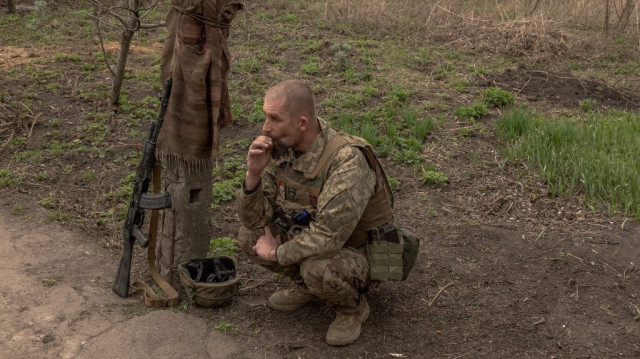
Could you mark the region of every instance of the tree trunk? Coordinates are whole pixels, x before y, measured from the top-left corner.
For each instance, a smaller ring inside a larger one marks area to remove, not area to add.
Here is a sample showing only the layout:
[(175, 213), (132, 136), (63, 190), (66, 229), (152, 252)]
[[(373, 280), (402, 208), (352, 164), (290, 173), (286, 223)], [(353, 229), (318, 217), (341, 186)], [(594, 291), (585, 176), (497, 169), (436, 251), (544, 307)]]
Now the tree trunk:
[(636, 0), (627, 0), (627, 1), (624, 7), (621, 15), (617, 23), (616, 28), (616, 34), (617, 36), (621, 34), (622, 34), (629, 24), (630, 16), (635, 6)]
[(129, 16), (127, 20), (123, 25), (124, 28), (122, 34), (118, 59), (117, 61), (115, 74), (110, 97), (111, 105), (116, 106), (119, 104), (119, 100), (122, 83), (124, 75), (131, 41), (135, 33), (139, 28), (139, 18), (138, 13), (140, 6), (140, 0), (129, 0), (128, 3)]
[(16, 8), (15, 1), (13, 0), (7, 0), (8, 13), (16, 13)]
[(605, 0), (605, 5), (604, 20), (603, 27), (604, 35), (607, 36), (609, 35), (609, 31), (610, 13), (610, 0)]
[(115, 74), (112, 86), (110, 100), (111, 98), (111, 105), (116, 106), (119, 104), (119, 100), (122, 83), (125, 71), (126, 64), (130, 45), (134, 32), (128, 29), (124, 29), (122, 35), (120, 46), (119, 54), (116, 65)]
[(156, 265), (161, 275), (180, 292), (180, 282), (177, 268), (179, 264), (198, 258), (205, 258), (208, 252), (212, 231), (208, 212), (211, 207), (213, 180), (211, 168), (207, 167), (201, 168), (187, 164), (184, 160), (174, 159), (163, 162), (163, 174), (164, 190), (171, 195), (172, 206), (162, 211), (158, 241), (156, 245)]

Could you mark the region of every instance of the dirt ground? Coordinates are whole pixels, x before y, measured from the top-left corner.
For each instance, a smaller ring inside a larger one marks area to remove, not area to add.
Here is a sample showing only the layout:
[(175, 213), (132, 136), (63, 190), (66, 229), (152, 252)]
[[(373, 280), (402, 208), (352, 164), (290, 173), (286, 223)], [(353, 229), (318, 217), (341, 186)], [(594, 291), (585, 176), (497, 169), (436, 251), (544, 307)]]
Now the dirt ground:
[[(38, 219), (22, 220), (9, 209), (18, 197), (33, 196), (36, 190), (4, 192), (0, 212), (2, 275), (2, 331), (0, 356), (4, 358), (90, 358), (151, 357), (153, 353), (167, 357), (252, 358), (364, 358), (387, 357), (426, 358), (636, 358), (640, 356), (639, 289), (640, 273), (635, 264), (640, 254), (640, 227), (636, 221), (596, 214), (580, 207), (578, 200), (549, 198), (540, 183), (520, 183), (512, 167), (501, 171), (491, 159), (498, 156), (492, 138), (475, 137), (461, 148), (449, 148), (450, 155), (437, 164), (451, 175), (449, 186), (439, 188), (409, 183), (396, 192), (398, 223), (413, 228), (423, 239), (418, 263), (407, 282), (385, 283), (368, 295), (372, 313), (359, 340), (346, 348), (334, 348), (324, 344), (324, 334), (333, 314), (320, 303), (315, 303), (293, 314), (275, 313), (264, 306), (269, 293), (287, 286), (287, 282), (246, 261), (241, 255), (242, 287), (232, 305), (217, 309), (202, 309), (190, 304), (177, 310), (146, 310), (138, 298), (120, 299), (110, 289), (120, 253), (118, 249), (105, 247), (83, 233)], [(134, 276), (145, 278), (144, 253), (137, 249)], [(211, 328), (221, 322), (233, 324), (234, 331), (225, 334)], [(223, 232), (233, 233), (237, 222), (228, 217)], [(402, 169), (388, 165), (393, 176), (402, 180)], [(469, 145), (484, 160), (469, 159)]]
[[(241, 258), (242, 288), (232, 305), (214, 310), (191, 306), (177, 310), (146, 310), (137, 298), (120, 299), (110, 289), (120, 253), (107, 249), (81, 234), (54, 224), (21, 220), (9, 211), (5, 197), (0, 208), (1, 273), (3, 314), (0, 358), (131, 358), (135, 357), (238, 358), (373, 358), (378, 357), (437, 358), (637, 358), (640, 354), (638, 315), (640, 275), (634, 263), (638, 259), (640, 227), (634, 221), (590, 215), (573, 204), (518, 194), (520, 186), (505, 178), (497, 180), (507, 189), (497, 198), (494, 191), (473, 185), (475, 193), (464, 193), (470, 185), (469, 178), (459, 178), (446, 190), (423, 188), (406, 188), (397, 193), (399, 223), (412, 227), (424, 238), (417, 266), (406, 282), (386, 283), (367, 295), (373, 311), (358, 342), (345, 348), (332, 348), (324, 343), (324, 335), (332, 314), (319, 302), (290, 315), (269, 310), (264, 305), (268, 294), (288, 284)], [(231, 322), (238, 332), (225, 334), (212, 329), (212, 323)], [(497, 187), (493, 181), (475, 178), (473, 182)], [(484, 179), (497, 176), (488, 171)]]
[(54, 224), (44, 226), (20, 220), (8, 212), (6, 206), (1, 206), (0, 214), (0, 259), (2, 263), (0, 270), (1, 303), (4, 309), (1, 318), (0, 357), (8, 359), (15, 358), (141, 358), (149, 357), (184, 358), (256, 358), (250, 354), (243, 354), (244, 350), (232, 339), (216, 331), (208, 330), (205, 320), (190, 315), (168, 311), (158, 311), (133, 316), (140, 310), (138, 298), (121, 299), (110, 290), (113, 277), (113, 256), (82, 236)]
[[(423, 239), (417, 264), (407, 281), (386, 283), (367, 294), (372, 311), (359, 339), (352, 345), (338, 349), (325, 344), (324, 336), (333, 314), (321, 303), (313, 303), (295, 313), (278, 313), (266, 308), (266, 299), (272, 292), (288, 287), (288, 282), (238, 256), (241, 287), (232, 304), (221, 308), (199, 308), (188, 301), (173, 310), (147, 310), (138, 297), (122, 299), (110, 291), (120, 257), (120, 227), (97, 220), (89, 214), (108, 205), (96, 200), (96, 191), (114, 190), (127, 173), (124, 165), (114, 163), (114, 159), (135, 149), (117, 129), (125, 126), (114, 116), (108, 138), (111, 149), (104, 157), (63, 154), (50, 159), (46, 166), (57, 167), (73, 163), (72, 173), (63, 173), (45, 185), (29, 177), (18, 187), (0, 188), (0, 302), (4, 309), (0, 315), (0, 358), (291, 358), (624, 358), (640, 358), (640, 263), (640, 224), (634, 219), (591, 211), (580, 204), (580, 198), (551, 198), (540, 181), (523, 178), (515, 165), (502, 162), (496, 137), (490, 130), (459, 140), (458, 131), (466, 125), (453, 118), (433, 133), (421, 155), (449, 177), (448, 185), (436, 187), (421, 184), (403, 168), (385, 162), (388, 172), (403, 184), (396, 192), (396, 223), (412, 228)], [(496, 86), (514, 92), (519, 100), (554, 112), (578, 109), (580, 100), (593, 99), (598, 107), (638, 111), (638, 97), (595, 80), (577, 78), (565, 71), (517, 66), (507, 71), (477, 80), (475, 87)], [(10, 142), (9, 132), (28, 134), (34, 143), (47, 140), (43, 123), (47, 117), (63, 118), (58, 128), (64, 142), (83, 140), (77, 129), (96, 101), (79, 102), (75, 91), (61, 96), (49, 90), (37, 94), (42, 105), (14, 125), (12, 113), (1, 112), (0, 145)], [(0, 71), (58, 52), (45, 46), (0, 47)], [(219, 226), (216, 235), (234, 237), (238, 226), (232, 203), (211, 213)], [(38, 201), (54, 197), (54, 206), (73, 209), (88, 216), (59, 223), (46, 220), (46, 210)], [(223, 132), (223, 142), (257, 132), (255, 125), (237, 123)], [(9, 80), (0, 75), (0, 86), (11, 98), (28, 87), (30, 79)], [(90, 165), (110, 174), (88, 185), (78, 180), (77, 174)], [(143, 249), (136, 248), (132, 279), (148, 280)], [(25, 173), (39, 173), (46, 164), (34, 163), (19, 169)], [(10, 166), (13, 153), (1, 147), (0, 164)], [(74, 91), (81, 75), (65, 74)], [(489, 130), (497, 112), (481, 121)], [(64, 70), (68, 65), (61, 60), (52, 65)], [(15, 203), (24, 207), (17, 214)]]

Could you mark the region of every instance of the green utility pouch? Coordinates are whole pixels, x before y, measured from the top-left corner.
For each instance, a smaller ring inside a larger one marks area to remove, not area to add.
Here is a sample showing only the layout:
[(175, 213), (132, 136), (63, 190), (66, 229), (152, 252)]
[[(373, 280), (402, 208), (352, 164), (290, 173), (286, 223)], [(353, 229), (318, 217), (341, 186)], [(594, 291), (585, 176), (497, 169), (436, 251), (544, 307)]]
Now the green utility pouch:
[(383, 234), (378, 231), (374, 231), (366, 247), (371, 280), (376, 281), (401, 280), (406, 280), (416, 261), (419, 248), (419, 238), (412, 232), (406, 228), (401, 227), (388, 230)]

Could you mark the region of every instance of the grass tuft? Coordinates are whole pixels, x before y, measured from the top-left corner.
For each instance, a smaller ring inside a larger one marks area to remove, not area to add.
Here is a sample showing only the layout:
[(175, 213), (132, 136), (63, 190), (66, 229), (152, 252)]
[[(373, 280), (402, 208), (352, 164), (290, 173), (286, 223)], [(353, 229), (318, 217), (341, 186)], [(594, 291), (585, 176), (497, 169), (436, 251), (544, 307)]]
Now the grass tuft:
[(228, 237), (222, 237), (218, 238), (211, 239), (209, 246), (209, 250), (206, 257), (223, 256), (232, 256), (239, 251), (239, 249), (236, 244), (236, 240)]
[(497, 120), (497, 128), (499, 135), (506, 143), (506, 155), (509, 160), (526, 162), (528, 166), (536, 169), (546, 181), (551, 196), (570, 196), (575, 194), (582, 195), (586, 205), (595, 210), (605, 209), (611, 213), (620, 212), (640, 218), (640, 162), (637, 157), (640, 152), (640, 139), (637, 135), (640, 131), (640, 114), (621, 111), (612, 111), (605, 113), (590, 113), (584, 118), (559, 118), (548, 120), (521, 109), (516, 109), (506, 113)]

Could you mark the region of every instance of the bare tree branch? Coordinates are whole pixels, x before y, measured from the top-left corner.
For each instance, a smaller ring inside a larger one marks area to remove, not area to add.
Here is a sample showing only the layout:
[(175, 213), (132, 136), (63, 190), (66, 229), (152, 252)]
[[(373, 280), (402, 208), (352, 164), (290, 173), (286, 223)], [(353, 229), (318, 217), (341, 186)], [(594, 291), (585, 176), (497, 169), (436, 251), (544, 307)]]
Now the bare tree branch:
[(98, 35), (104, 59), (107, 66), (107, 67), (114, 77), (116, 74), (113, 68), (109, 62), (108, 56), (105, 49), (103, 39), (102, 37), (101, 22), (98, 16), (98, 6), (94, 4), (94, 11), (96, 15), (95, 17)]
[(93, 6), (96, 6), (102, 9), (101, 13), (107, 13), (112, 16), (119, 20), (123, 26), (127, 26), (127, 20), (115, 11), (115, 9), (121, 9), (128, 10), (127, 8), (119, 6), (111, 7), (107, 7), (100, 2), (100, 1), (95, 0), (91, 0), (89, 1), (95, 5)]
[[(166, 23), (142, 23), (142, 19), (147, 16), (153, 9), (158, 4), (159, 0), (156, 0), (150, 8), (146, 9), (146, 12), (142, 16), (134, 15), (141, 10), (133, 10), (127, 7), (119, 6), (108, 7), (97, 0), (91, 0), (89, 1), (102, 10), (96, 16), (107, 14), (114, 17), (119, 20), (122, 25), (129, 30), (133, 30), (134, 31), (141, 28), (146, 29), (151, 29), (166, 26)], [(130, 23), (132, 18), (135, 21), (140, 25), (135, 28), (131, 29), (127, 27)], [(122, 10), (127, 12), (128, 14), (124, 16), (118, 13), (117, 10)]]
[(155, 1), (150, 7), (145, 9), (143, 8), (139, 9), (141, 10), (138, 10), (144, 12), (144, 14), (140, 16), (139, 15), (139, 20), (141, 20), (150, 14), (152, 10), (156, 7), (159, 1), (160, 0), (155, 0)]
[(142, 29), (150, 29), (162, 27), (164, 27), (167, 25), (164, 23), (156, 23), (158, 24), (152, 23), (140, 23), (139, 28)]
[[(110, 99), (112, 105), (118, 105), (127, 60), (130, 46), (132, 39), (136, 32), (142, 29), (151, 29), (166, 26), (164, 23), (144, 23), (141, 21), (144, 17), (148, 16), (152, 9), (156, 7), (160, 0), (152, 0), (149, 8), (145, 8), (141, 6), (142, 0), (121, 0), (124, 5), (116, 6), (106, 6), (101, 0), (89, 0), (94, 6), (94, 18), (98, 31), (98, 36), (107, 67), (114, 77), (112, 84)], [(120, 47), (115, 65), (112, 65), (109, 61), (105, 47), (102, 32), (103, 26), (107, 26), (120, 29), (122, 30), (121, 34)], [(120, 24), (119, 26), (111, 24), (102, 18), (107, 16), (118, 20)], [(143, 12), (142, 16), (139, 14)]]

